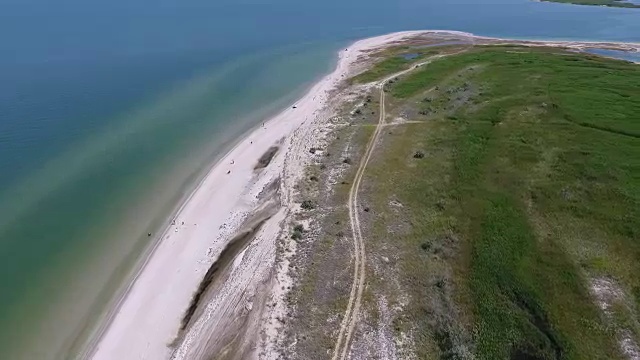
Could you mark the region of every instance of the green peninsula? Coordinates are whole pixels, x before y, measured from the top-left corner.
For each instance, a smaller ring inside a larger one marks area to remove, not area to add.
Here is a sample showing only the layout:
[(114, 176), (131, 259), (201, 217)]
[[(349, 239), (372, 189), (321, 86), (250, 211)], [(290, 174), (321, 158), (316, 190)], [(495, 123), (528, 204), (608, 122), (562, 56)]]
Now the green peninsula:
[(291, 338), (299, 358), (326, 358), (340, 333), (327, 319), (337, 319), (349, 309), (350, 291), (352, 226), (361, 231), (360, 259), (365, 259), (360, 313), (351, 352), (365, 359), (377, 350), (370, 342), (398, 344), (399, 358), (434, 359), (628, 359), (627, 346), (640, 344), (640, 169), (640, 65), (556, 47), (498, 43), (478, 45), (483, 39), (443, 47), (418, 38), (371, 54), (369, 69), (352, 77), (344, 93), (343, 108), (335, 119), (333, 138), (300, 185), (301, 197), (311, 204), (318, 230), (297, 233), (298, 249), (306, 255), (295, 262), (298, 283), (289, 300), (296, 306), (289, 329), (300, 338)]
[(580, 5), (603, 6), (610, 7), (633, 8), (640, 8), (640, 4), (636, 4), (632, 2), (625, 0), (542, 0), (540, 1), (550, 2), (567, 3)]

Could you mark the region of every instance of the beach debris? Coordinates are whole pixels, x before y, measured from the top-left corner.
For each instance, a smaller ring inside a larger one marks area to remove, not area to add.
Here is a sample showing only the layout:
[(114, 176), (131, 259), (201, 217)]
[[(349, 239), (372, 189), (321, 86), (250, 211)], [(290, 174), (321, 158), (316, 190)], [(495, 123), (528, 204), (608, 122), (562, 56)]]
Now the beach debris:
[(152, 236), (151, 235), (150, 231), (148, 234), (148, 237)]
[(229, 169), (226, 174), (230, 174), (231, 172)]
[(294, 109), (295, 109), (298, 107), (295, 105), (291, 107)]

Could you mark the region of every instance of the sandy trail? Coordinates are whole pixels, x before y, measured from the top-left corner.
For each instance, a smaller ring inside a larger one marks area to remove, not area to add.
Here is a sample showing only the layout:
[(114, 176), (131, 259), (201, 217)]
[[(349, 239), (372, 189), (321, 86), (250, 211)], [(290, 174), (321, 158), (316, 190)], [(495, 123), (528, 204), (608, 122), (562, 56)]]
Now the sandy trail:
[(412, 68), (395, 73), (380, 81), (376, 86), (380, 92), (379, 122), (376, 124), (376, 128), (373, 135), (369, 141), (365, 150), (365, 153), (360, 163), (350, 190), (349, 195), (348, 209), (355, 251), (354, 276), (350, 296), (333, 352), (332, 360), (346, 359), (349, 353), (351, 338), (356, 325), (366, 278), (366, 260), (365, 245), (360, 224), (358, 206), (358, 195), (359, 189), (363, 176), (381, 132), (384, 127), (386, 122), (385, 101), (385, 94), (384, 87), (387, 82), (396, 77), (403, 75), (427, 64), (431, 61), (442, 56), (433, 56), (429, 60), (415, 64)]

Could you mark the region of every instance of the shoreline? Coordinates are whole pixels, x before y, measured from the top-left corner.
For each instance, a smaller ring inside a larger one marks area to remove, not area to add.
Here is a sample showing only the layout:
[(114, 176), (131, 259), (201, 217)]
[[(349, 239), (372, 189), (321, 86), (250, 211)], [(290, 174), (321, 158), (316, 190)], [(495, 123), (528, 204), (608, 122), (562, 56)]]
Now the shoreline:
[[(150, 333), (141, 329), (142, 322), (152, 322), (149, 317), (142, 321), (142, 297), (157, 300), (157, 296), (149, 297), (158, 287), (166, 286), (166, 278), (162, 277), (163, 282), (149, 281), (151, 276), (159, 279), (156, 271), (150, 271), (159, 268), (160, 264), (170, 263), (168, 255), (178, 249), (189, 253), (189, 260), (177, 265), (191, 266), (193, 275), (176, 282), (184, 291), (172, 291), (183, 295), (166, 296), (175, 310), (171, 311), (171, 322), (176, 324), (197, 285), (200, 275), (204, 273), (208, 264), (213, 261), (213, 257), (206, 253), (214, 253), (224, 246), (223, 240), (217, 239), (216, 249), (195, 245), (188, 249), (176, 245), (175, 238), (186, 232), (192, 231), (197, 233), (189, 236), (191, 243), (206, 236), (202, 233), (204, 226), (192, 218), (182, 226), (183, 219), (187, 213), (193, 212), (194, 206), (207, 207), (206, 200), (227, 200), (231, 202), (239, 196), (256, 192), (264, 180), (278, 175), (280, 171), (274, 171), (273, 166), (278, 165), (276, 160), (258, 177), (253, 175), (252, 167), (266, 150), (281, 138), (289, 134), (305, 121), (304, 114), (308, 116), (324, 107), (326, 100), (326, 93), (340, 82), (344, 74), (344, 62), (350, 58), (346, 56), (339, 56), (335, 70), (319, 80), (304, 96), (294, 103), (298, 105), (295, 109), (291, 107), (284, 110), (238, 140), (233, 148), (221, 157), (211, 168), (179, 208), (175, 216), (177, 220), (176, 225), (171, 225), (149, 252), (136, 274), (116, 304), (116, 308), (110, 311), (110, 318), (96, 340), (89, 344), (91, 348), (86, 351), (84, 356), (96, 359), (121, 358), (124, 354), (130, 356), (136, 353), (135, 344), (146, 345), (147, 341), (134, 341), (135, 336), (127, 336), (128, 333)], [(212, 232), (218, 232), (221, 237), (229, 237), (222, 229), (230, 229), (236, 227), (247, 214), (254, 199), (244, 199), (225, 209), (208, 209), (207, 215), (216, 215), (217, 219), (206, 226)], [(154, 324), (153, 329), (164, 334), (145, 338), (163, 337), (160, 346), (153, 350), (139, 349), (140, 353), (151, 358), (166, 358), (170, 352), (166, 345), (175, 332), (172, 325), (165, 324)], [(226, 196), (213, 190), (226, 181), (226, 187), (233, 186), (226, 179), (236, 182), (232, 189), (226, 188)], [(298, 114), (302, 117), (296, 122), (290, 118)], [(300, 109), (302, 101), (307, 105), (308, 109)], [(229, 166), (233, 158), (236, 164)], [(197, 219), (205, 214), (196, 214)], [(234, 172), (226, 174), (232, 167)], [(170, 317), (163, 311), (164, 318)], [(282, 153), (276, 156), (282, 160)], [(385, 40), (390, 35), (384, 35)], [(400, 35), (394, 34), (394, 38)]]
[[(210, 174), (214, 167), (219, 165), (223, 159), (233, 151), (242, 141), (261, 128), (261, 124), (256, 123), (246, 127), (224, 145), (220, 152), (209, 154), (213, 159), (204, 170), (200, 170), (194, 182), (181, 189), (182, 195), (157, 229), (152, 229), (155, 237), (161, 236), (145, 247), (139, 258), (133, 263), (133, 267), (128, 271), (122, 283), (118, 285), (115, 297), (109, 302), (105, 312), (101, 315), (96, 325), (92, 327), (90, 334), (82, 339), (86, 341), (81, 342), (80, 353), (71, 354), (76, 358), (81, 359), (91, 358), (94, 354), (96, 346), (101, 340), (106, 330), (110, 325), (116, 312), (117, 312), (134, 283), (150, 260), (163, 238), (171, 230), (171, 220), (177, 217), (200, 186)], [(297, 99), (299, 95), (294, 93), (305, 93), (327, 75), (324, 73), (301, 85), (296, 89), (285, 95), (283, 99), (277, 101), (278, 105), (266, 105), (267, 113), (261, 116), (263, 107), (258, 110), (249, 112), (246, 117), (256, 119), (260, 117), (271, 119), (281, 113), (283, 104), (291, 102), (291, 98)], [(329, 72), (334, 66), (338, 56), (334, 56), (329, 65)]]
[[(476, 36), (470, 33), (436, 30), (398, 32), (359, 40), (349, 44), (346, 51), (340, 49), (335, 69), (311, 86), (300, 99), (268, 120), (246, 132), (234, 142), (230, 149), (214, 161), (210, 168), (172, 215), (176, 222), (161, 230), (162, 235), (145, 254), (128, 284), (124, 285), (122, 294), (107, 314), (108, 318), (96, 332), (96, 336), (81, 357), (86, 358), (103, 359), (141, 357), (153, 359), (172, 358), (178, 359), (187, 358), (195, 348), (195, 338), (191, 337), (174, 351), (168, 345), (175, 337), (183, 314), (202, 277), (243, 222), (249, 217), (259, 203), (259, 195), (270, 183), (282, 176), (286, 166), (284, 157), (297, 149), (289, 146), (299, 127), (308, 126), (332, 103), (329, 94), (351, 75), (359, 59), (358, 54), (421, 34), (436, 34), (463, 36), (473, 39), (553, 46), (588, 44), (592, 46), (610, 44), (632, 46), (638, 51), (640, 43), (526, 40), (513, 40)], [(262, 251), (255, 254), (273, 258), (264, 259), (257, 266), (262, 273), (248, 280), (247, 286), (264, 281), (275, 261), (275, 249), (270, 249), (276, 242), (288, 213), (287, 203), (268, 221), (251, 245)], [(270, 147), (282, 141), (281, 149), (267, 168), (256, 173), (253, 168), (259, 157)], [(233, 265), (242, 278), (242, 263)], [(255, 245), (266, 239), (268, 243)], [(244, 250), (238, 257), (246, 257)], [(304, 166), (299, 166), (298, 177)]]

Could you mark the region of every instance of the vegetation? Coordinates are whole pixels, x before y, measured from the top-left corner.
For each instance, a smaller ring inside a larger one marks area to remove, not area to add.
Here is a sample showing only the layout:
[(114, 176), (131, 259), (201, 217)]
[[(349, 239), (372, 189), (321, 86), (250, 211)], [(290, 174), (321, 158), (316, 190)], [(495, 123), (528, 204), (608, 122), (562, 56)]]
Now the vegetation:
[(303, 225), (301, 224), (295, 224), (292, 230), (291, 237), (294, 240), (299, 240), (303, 238), (303, 235), (305, 230)]
[(564, 3), (568, 3), (582, 5), (587, 5), (602, 6), (613, 7), (636, 8), (640, 8), (640, 4), (637, 4), (630, 1), (622, 0), (543, 0), (541, 1)]
[(301, 208), (305, 210), (311, 210), (315, 208), (315, 203), (311, 200), (304, 200), (301, 204)]
[[(477, 48), (436, 61), (405, 76), (388, 87), (390, 118), (409, 113), (412, 121), (395, 127), (385, 136), (365, 175), (370, 183), (363, 201), (369, 201), (376, 216), (372, 237), (399, 251), (398, 272), (404, 289), (410, 291), (412, 300), (394, 323), (396, 330), (414, 326), (418, 357), (466, 358), (473, 353), (477, 359), (623, 359), (616, 338), (619, 329), (629, 330), (640, 344), (637, 331), (640, 284), (640, 159), (640, 67), (631, 63), (551, 49), (489, 46)], [(625, 306), (617, 306), (615, 316), (606, 317), (599, 309), (590, 287), (590, 279), (608, 278), (623, 290)], [(390, 230), (404, 224), (411, 230), (394, 233), (392, 244), (388, 240)], [(390, 211), (391, 200), (402, 204), (401, 210)], [(430, 156), (415, 156), (417, 149), (424, 149)]]
[(397, 47), (388, 49), (377, 55), (383, 60), (378, 60), (370, 69), (352, 78), (352, 83), (365, 83), (373, 81), (411, 67), (413, 64), (418, 62), (426, 57), (439, 53), (439, 49), (435, 48), (425, 48), (419, 49), (408, 47)]

